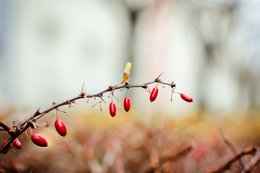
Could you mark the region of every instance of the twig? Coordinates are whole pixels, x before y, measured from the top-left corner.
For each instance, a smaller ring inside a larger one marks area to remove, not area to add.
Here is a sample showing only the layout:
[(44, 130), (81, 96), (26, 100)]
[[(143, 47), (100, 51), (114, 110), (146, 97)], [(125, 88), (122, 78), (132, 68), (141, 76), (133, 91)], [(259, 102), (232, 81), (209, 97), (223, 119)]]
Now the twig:
[(147, 168), (145, 169), (147, 170), (143, 171), (147, 173), (154, 172), (159, 169), (160, 169), (160, 165), (162, 165), (167, 162), (171, 161), (175, 161), (183, 157), (189, 153), (192, 149), (192, 146), (190, 145), (182, 149), (176, 153), (169, 153), (171, 154), (161, 156), (159, 160), (160, 162), (157, 167), (152, 167), (151, 165)]
[[(218, 131), (222, 138), (224, 142), (229, 148), (234, 155), (234, 156), (238, 155), (238, 153), (234, 146), (229, 139), (225, 136), (224, 131), (222, 128), (219, 128)], [(244, 163), (241, 157), (240, 159), (239, 157), (238, 161), (241, 167), (242, 171), (244, 171)]]
[(5, 123), (0, 122), (0, 126), (4, 129), (0, 129), (3, 130), (8, 131), (9, 133), (10, 129), (7, 125), (3, 124)]
[(1, 147), (0, 152), (1, 153), (6, 149), (8, 149), (13, 141), (30, 127), (34, 128), (36, 126), (34, 125), (36, 121), (52, 111), (55, 110), (60, 109), (58, 108), (68, 105), (66, 106), (71, 106), (76, 100), (93, 98), (93, 99), (97, 98), (101, 98), (103, 101), (103, 98), (102, 98), (104, 94), (109, 92), (113, 92), (117, 90), (123, 89), (138, 88), (142, 88), (146, 89), (148, 85), (150, 85), (156, 83), (160, 83), (163, 85), (170, 86), (171, 88), (175, 87), (175, 83), (174, 85), (171, 83), (163, 82), (159, 79), (160, 75), (154, 80), (143, 84), (135, 85), (131, 85), (127, 83), (122, 84), (113, 86), (110, 86), (106, 89), (102, 91), (92, 95), (86, 94), (81, 88), (81, 91), (79, 95), (73, 98), (67, 100), (58, 104), (54, 104), (48, 108), (42, 111), (39, 109), (31, 116), (15, 126), (12, 126), (11, 128), (4, 124), (4, 123), (0, 122), (0, 126), (4, 129), (0, 129), (8, 132), (11, 137), (9, 138), (5, 144)]
[[(253, 157), (247, 165), (245, 165), (245, 169), (244, 172), (250, 172), (251, 169), (259, 163), (260, 163), (260, 153), (259, 148), (256, 152), (255, 156)], [(243, 173), (242, 171), (241, 173)]]
[[(258, 150), (260, 149), (254, 146), (250, 146), (246, 148), (240, 152), (236, 155), (227, 160), (224, 164), (219, 165), (215, 166), (214, 167), (209, 169), (207, 172), (210, 173), (219, 173), (223, 172), (231, 167), (232, 164), (237, 161), (241, 159), (243, 156), (248, 155), (255, 155)], [(247, 167), (249, 168), (245, 167), (243, 168), (247, 168), (243, 170), (246, 171), (248, 172), (251, 169), (253, 168), (250, 166)]]
[(162, 164), (168, 161), (175, 161), (179, 159), (190, 152), (192, 150), (192, 146), (188, 146), (184, 148), (176, 153), (165, 156), (162, 156), (160, 160), (161, 164)]

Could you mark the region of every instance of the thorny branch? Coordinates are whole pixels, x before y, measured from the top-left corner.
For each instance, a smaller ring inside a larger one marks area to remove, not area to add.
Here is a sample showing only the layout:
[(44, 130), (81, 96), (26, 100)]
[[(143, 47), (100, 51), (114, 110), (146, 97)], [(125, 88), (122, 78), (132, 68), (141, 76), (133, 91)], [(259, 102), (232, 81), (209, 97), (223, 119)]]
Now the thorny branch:
[(150, 85), (155, 83), (159, 83), (163, 85), (170, 86), (173, 92), (176, 86), (177, 85), (173, 82), (169, 83), (161, 81), (160, 76), (162, 75), (160, 74), (155, 80), (143, 84), (135, 85), (130, 84), (126, 82), (118, 85), (110, 86), (106, 89), (102, 91), (92, 95), (85, 93), (82, 89), (79, 95), (75, 97), (65, 101), (58, 104), (54, 104), (48, 108), (42, 111), (39, 109), (31, 116), (23, 121), (17, 124), (10, 127), (9, 127), (5, 124), (1, 122), (0, 123), (0, 129), (1, 131), (5, 131), (11, 136), (1, 148), (0, 151), (1, 154), (5, 149), (8, 149), (13, 141), (19, 136), (24, 133), (27, 129), (31, 128), (35, 128), (35, 122), (42, 117), (47, 114), (55, 110), (57, 110), (61, 107), (66, 106), (70, 106), (75, 103), (75, 101), (82, 99), (89, 99), (93, 98), (94, 99), (99, 98), (103, 101), (103, 94), (110, 92), (113, 94), (114, 91), (122, 89), (139, 88), (147, 89), (149, 84)]

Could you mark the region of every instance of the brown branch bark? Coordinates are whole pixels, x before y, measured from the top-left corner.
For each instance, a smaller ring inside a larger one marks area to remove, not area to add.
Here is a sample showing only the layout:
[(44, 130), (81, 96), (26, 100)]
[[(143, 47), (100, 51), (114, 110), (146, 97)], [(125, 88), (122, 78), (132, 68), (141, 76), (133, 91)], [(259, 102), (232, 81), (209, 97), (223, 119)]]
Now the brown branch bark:
[(4, 130), (8, 132), (10, 131), (10, 128), (5, 124), (1, 122), (0, 121), (0, 126), (3, 128), (0, 130)]
[(160, 166), (167, 162), (171, 161), (175, 161), (183, 157), (189, 153), (192, 149), (192, 146), (190, 145), (180, 150), (176, 153), (171, 153), (167, 155), (164, 155), (159, 158), (159, 165), (158, 163), (157, 167), (154, 167), (150, 165), (148, 168), (146, 168), (144, 172), (149, 173), (155, 172), (156, 170), (160, 169)]
[[(219, 128), (218, 130), (224, 142), (229, 148), (234, 155), (234, 156), (238, 155), (238, 153), (236, 149), (230, 140), (225, 136), (224, 131), (222, 128)], [(244, 164), (245, 165), (243, 160), (242, 157), (238, 159), (238, 161), (241, 167), (242, 171), (244, 171), (244, 166), (245, 168)]]
[(82, 91), (79, 95), (73, 98), (67, 100), (58, 104), (55, 104), (46, 109), (42, 111), (39, 109), (31, 116), (27, 119), (19, 123), (15, 126), (12, 126), (11, 128), (4, 124), (4, 123), (0, 122), (0, 126), (4, 129), (0, 129), (6, 131), (11, 136), (7, 141), (0, 149), (0, 153), (2, 153), (5, 149), (9, 148), (12, 142), (19, 136), (25, 132), (28, 128), (33, 127), (34, 127), (34, 123), (39, 119), (49, 113), (55, 110), (59, 110), (57, 109), (64, 106), (71, 106), (71, 104), (75, 103), (75, 101), (82, 99), (99, 98), (103, 101), (103, 94), (110, 92), (112, 93), (116, 90), (124, 89), (137, 88), (142, 88), (146, 89), (149, 85), (156, 83), (159, 83), (163, 85), (170, 86), (173, 90), (176, 86), (174, 82), (170, 83), (164, 82), (160, 80), (160, 74), (155, 80), (142, 84), (137, 85), (133, 85), (126, 83), (121, 84), (112, 86), (110, 86), (106, 89), (102, 91), (92, 95), (86, 93)]
[[(256, 166), (259, 162), (260, 164), (260, 151), (258, 147), (258, 150), (257, 150), (255, 155), (250, 161), (247, 165), (245, 165), (244, 173), (245, 171), (246, 173), (251, 171), (255, 165)], [(243, 172), (244, 171), (240, 172), (243, 173)]]
[[(209, 171), (206, 172), (211, 173), (220, 173), (225, 171), (229, 169), (232, 165), (234, 163), (239, 160), (246, 155), (255, 155), (258, 150), (259, 152), (259, 148), (258, 148), (254, 146), (250, 146), (246, 148), (234, 156), (229, 159), (224, 163), (219, 165), (217, 165), (207, 170)], [(249, 172), (252, 168), (252, 166), (245, 166), (245, 167), (244, 171)], [(255, 162), (254, 166), (256, 164)], [(259, 158), (258, 159), (259, 161)]]

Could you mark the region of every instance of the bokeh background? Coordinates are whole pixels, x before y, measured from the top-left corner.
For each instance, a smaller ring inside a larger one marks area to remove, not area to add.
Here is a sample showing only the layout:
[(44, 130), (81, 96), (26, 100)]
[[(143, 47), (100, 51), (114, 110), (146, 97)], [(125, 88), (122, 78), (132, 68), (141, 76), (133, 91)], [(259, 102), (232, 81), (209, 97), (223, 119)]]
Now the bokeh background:
[[(137, 1), (133, 0), (85, 1), (42, 1), (24, 0), (19, 2), (2, 0), (0, 7), (0, 27), (0, 45), (1, 83), (0, 87), (1, 105), (14, 103), (21, 107), (44, 106), (50, 100), (56, 100), (63, 99), (77, 93), (84, 81), (86, 81), (86, 91), (93, 93), (121, 80), (122, 72), (125, 62), (133, 61), (133, 71), (131, 82), (142, 82), (151, 80), (164, 71), (163, 79), (176, 82), (178, 90), (185, 92), (194, 97), (195, 103), (188, 107), (181, 104), (173, 104), (163, 100), (163, 106), (174, 111), (192, 111), (198, 107), (212, 111), (246, 111), (250, 109), (259, 110), (260, 105), (259, 80), (260, 61), (259, 54), (260, 15), (259, 8), (260, 2), (256, 0), (249, 1), (219, 0), (212, 1), (208, 0), (199, 1), (193, 0), (178, 1), (172, 0), (147, 0)], [(143, 102), (144, 98), (140, 96), (136, 101)], [(168, 93), (163, 99), (167, 99)]]
[[(105, 0), (80, 0), (76, 1), (44, 0), (28, 0), (14, 1), (0, 0), (0, 108), (3, 119), (9, 122), (15, 119), (20, 119), (30, 116), (39, 107), (44, 108), (50, 106), (53, 101), (60, 102), (79, 94), (84, 80), (86, 93), (95, 93), (119, 82), (122, 76), (124, 66), (127, 61), (133, 62), (133, 69), (129, 83), (141, 83), (151, 81), (163, 72), (161, 79), (167, 82), (175, 82), (177, 86), (176, 91), (183, 92), (193, 97), (195, 101), (190, 105), (180, 99), (177, 94), (173, 96), (173, 102), (170, 101), (171, 95), (171, 89), (160, 87), (158, 100), (154, 103), (150, 103), (148, 93), (141, 89), (130, 90), (129, 94), (132, 99), (131, 117), (127, 117), (120, 105), (125, 94), (124, 90), (115, 94), (118, 98), (119, 120), (111, 120), (118, 124), (114, 127), (108, 114), (108, 104), (103, 104), (103, 111), (99, 113), (99, 107), (91, 107), (93, 103), (80, 102), (70, 113), (79, 115), (78, 120), (87, 119), (94, 128), (87, 129), (88, 137), (92, 135), (107, 136), (107, 132), (96, 132), (100, 124), (109, 126), (112, 136), (118, 128), (123, 131), (120, 123), (126, 124), (140, 122), (144, 123), (140, 133), (159, 128), (164, 135), (162, 128), (167, 128), (167, 134), (172, 134), (169, 128), (179, 132), (188, 127), (192, 126), (191, 130), (183, 133), (185, 139), (173, 137), (182, 141), (204, 141), (206, 146), (216, 135), (216, 128), (220, 126), (224, 128), (239, 148), (259, 143), (260, 79), (260, 0)], [(83, 138), (83, 136), (77, 135), (77, 128), (70, 139)], [(66, 121), (75, 125), (76, 119), (69, 117)], [(135, 133), (133, 125), (122, 137), (129, 133)], [(200, 169), (194, 169), (199, 172), (209, 165), (209, 161)], [(202, 122), (202, 124), (193, 126), (195, 122)], [(185, 171), (192, 172), (192, 166)], [(93, 168), (92, 173), (100, 171)], [(180, 125), (175, 121), (181, 119)], [(120, 150), (114, 146), (116, 152)], [(220, 137), (217, 141), (222, 142)], [(238, 129), (241, 133), (237, 134)], [(21, 158), (25, 157), (22, 153)]]

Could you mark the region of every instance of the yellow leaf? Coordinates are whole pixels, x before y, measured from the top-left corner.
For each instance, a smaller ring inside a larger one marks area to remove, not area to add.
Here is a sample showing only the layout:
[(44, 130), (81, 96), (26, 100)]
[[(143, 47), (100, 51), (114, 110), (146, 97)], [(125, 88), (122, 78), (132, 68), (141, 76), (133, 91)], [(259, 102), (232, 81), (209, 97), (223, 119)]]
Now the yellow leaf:
[(124, 71), (123, 78), (121, 83), (123, 83), (127, 81), (129, 77), (131, 72), (132, 64), (131, 62), (127, 62), (125, 66)]

